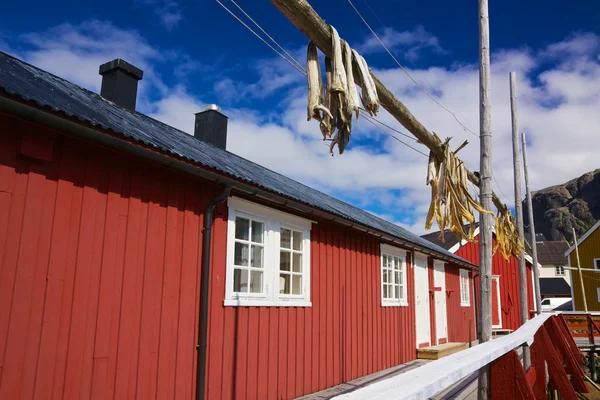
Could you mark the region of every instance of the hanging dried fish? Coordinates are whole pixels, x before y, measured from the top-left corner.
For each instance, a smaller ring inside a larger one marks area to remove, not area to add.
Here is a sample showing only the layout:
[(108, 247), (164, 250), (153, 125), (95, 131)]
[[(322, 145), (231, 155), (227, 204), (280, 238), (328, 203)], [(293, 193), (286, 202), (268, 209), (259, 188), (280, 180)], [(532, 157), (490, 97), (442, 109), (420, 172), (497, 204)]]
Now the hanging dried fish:
[(342, 54), (342, 46), (340, 38), (336, 29), (330, 25), (332, 41), (332, 52), (333, 60), (332, 58), (333, 73), (331, 86), (329, 87), (329, 91), (337, 95), (337, 99), (340, 104), (344, 102), (343, 100), (346, 94), (346, 72), (343, 61)]
[(347, 42), (344, 42), (344, 54), (343, 52), (347, 83), (346, 86), (347, 91), (346, 96), (346, 108), (345, 113), (351, 115), (356, 112), (356, 119), (358, 122), (360, 109), (359, 104), (359, 98), (358, 93), (354, 79), (353, 73), (352, 62), (353, 57), (351, 49)]
[(511, 254), (518, 258), (525, 247), (519, 236), (515, 225), (515, 221), (509, 209), (505, 206), (504, 210), (498, 210), (495, 229), (496, 235), (496, 245), (493, 251), (495, 254), (499, 247), (505, 260), (509, 262)]
[(324, 115), (320, 123), (320, 127), (324, 140), (332, 135), (335, 129), (337, 118), (337, 103), (330, 89), (333, 78), (333, 70), (331, 58), (327, 57), (325, 58), (326, 76), (326, 86), (323, 93), (324, 105), (330, 112), (328, 115)]
[(321, 72), (321, 68), (319, 63), (316, 45), (312, 42), (310, 42), (307, 50), (307, 65), (308, 91), (307, 121), (313, 118), (319, 121), (323, 120), (323, 115), (329, 116), (329, 118), (333, 118), (330, 111), (323, 105), (323, 99), (324, 87)]
[[(460, 146), (457, 151), (451, 151), (449, 144), (449, 139), (443, 144), (437, 135), (434, 136), (444, 150), (444, 160), (439, 160), (431, 151), (429, 159), (427, 178), (427, 184), (432, 185), (432, 199), (426, 219), (426, 230), (432, 227), (434, 216), (437, 221), (440, 232), (440, 239), (444, 241), (444, 231), (447, 227), (461, 240), (474, 241), (474, 225), (475, 219), (472, 208), (481, 213), (492, 213), (484, 209), (473, 199), (468, 190), (467, 172), (463, 162), (457, 158), (456, 154), (464, 145)], [(464, 232), (466, 222), (470, 225), (468, 232)]]
[(366, 62), (363, 57), (358, 54), (355, 50), (352, 50), (353, 58), (359, 73), (359, 77), (362, 83), (362, 95), (361, 99), (364, 107), (370, 114), (371, 116), (375, 116), (378, 112), (379, 104), (376, 87)]

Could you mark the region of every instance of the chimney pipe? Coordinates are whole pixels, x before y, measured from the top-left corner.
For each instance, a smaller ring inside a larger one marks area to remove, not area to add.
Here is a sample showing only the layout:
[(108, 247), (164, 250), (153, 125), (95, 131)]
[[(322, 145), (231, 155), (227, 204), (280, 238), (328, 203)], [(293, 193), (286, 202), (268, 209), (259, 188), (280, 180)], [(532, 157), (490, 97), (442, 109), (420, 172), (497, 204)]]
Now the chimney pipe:
[(221, 113), (220, 107), (214, 104), (211, 104), (206, 106), (205, 110), (196, 114), (195, 123), (194, 136), (199, 139), (223, 150), (226, 150), (228, 117)]
[(119, 105), (132, 111), (135, 111), (137, 94), (138, 83), (143, 77), (143, 71), (119, 58), (100, 65), (98, 74), (102, 75), (101, 96)]

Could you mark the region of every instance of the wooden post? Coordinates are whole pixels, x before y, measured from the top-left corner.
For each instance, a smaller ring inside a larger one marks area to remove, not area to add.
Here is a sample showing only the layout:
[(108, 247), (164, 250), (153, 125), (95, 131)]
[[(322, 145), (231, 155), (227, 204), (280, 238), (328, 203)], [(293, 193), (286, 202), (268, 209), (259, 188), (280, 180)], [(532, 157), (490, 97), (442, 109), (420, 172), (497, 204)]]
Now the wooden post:
[[(522, 243), (525, 243), (524, 234), (521, 187), (521, 174), (518, 133), (518, 121), (516, 91), (516, 72), (509, 72), (509, 78), (511, 107), (512, 129), (513, 164), (514, 176), (515, 215), (518, 234)], [(528, 311), (527, 282), (527, 273), (524, 255), (524, 251), (520, 252), (518, 266), (520, 289), (520, 317), (522, 326), (528, 321), (529, 309)], [(530, 368), (531, 362), (528, 346), (523, 345), (523, 353), (524, 367), (526, 371)]]
[[(491, 159), (492, 153), (491, 109), (490, 70), (489, 29), (488, 0), (479, 0), (479, 77), (480, 99), (480, 199), (482, 207), (487, 210), (492, 210), (492, 163)], [(480, 342), (483, 343), (491, 340), (492, 332), (492, 323), (491, 310), (492, 306), (491, 285), (492, 263), (492, 215), (480, 213), (480, 325)], [(490, 368), (487, 366), (479, 370), (478, 393), (478, 400), (486, 400), (490, 398)]]
[(524, 172), (526, 188), (529, 222), (529, 230), (530, 230), (533, 264), (532, 268), (534, 273), (535, 297), (536, 310), (537, 314), (541, 314), (541, 299), (539, 279), (538, 261), (536, 239), (535, 227), (533, 215), (531, 192), (530, 189), (528, 172), (527, 153), (525, 132), (522, 132), (522, 147), (524, 167)]
[[(581, 286), (583, 301), (584, 307), (584, 311), (588, 313), (587, 301), (584, 284), (583, 281), (581, 268), (579, 255), (578, 248), (577, 237), (575, 231), (573, 227), (573, 232), (576, 252), (577, 266), (580, 284)], [(575, 305), (575, 299), (573, 299), (573, 305)]]
[[(269, 0), (277, 8), (311, 41), (328, 57), (332, 57), (331, 31), (329, 26), (316, 12), (306, 0)], [(414, 116), (402, 102), (371, 73), (374, 79), (381, 106), (385, 109), (423, 144), (442, 160), (444, 153), (440, 143), (436, 141), (432, 133), (427, 130)], [(495, 192), (491, 191), (494, 204), (500, 210), (507, 209)], [(475, 185), (480, 186), (480, 178), (471, 171), (467, 170), (468, 179)], [(362, 87), (363, 83), (359, 80), (359, 75), (356, 71), (354, 75), (356, 83)], [(491, 207), (486, 209), (491, 210)]]

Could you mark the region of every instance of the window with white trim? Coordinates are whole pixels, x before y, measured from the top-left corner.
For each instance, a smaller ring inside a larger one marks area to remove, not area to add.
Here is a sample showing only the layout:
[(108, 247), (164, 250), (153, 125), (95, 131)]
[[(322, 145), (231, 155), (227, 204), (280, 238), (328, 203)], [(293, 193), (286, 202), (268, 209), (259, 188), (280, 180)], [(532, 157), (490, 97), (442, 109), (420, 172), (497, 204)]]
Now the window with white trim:
[(555, 275), (558, 276), (564, 276), (565, 274), (564, 266), (560, 265), (556, 265), (555, 268)]
[(594, 268), (598, 270), (600, 270), (600, 258), (595, 258), (593, 261)]
[(227, 265), (225, 298), (224, 305), (229, 306), (310, 306), (310, 237), (311, 221), (238, 198), (232, 196), (229, 200), (229, 211), (227, 241)]
[(382, 306), (404, 306), (408, 305), (407, 301), (406, 270), (406, 251), (390, 246), (381, 244), (381, 272)]
[(460, 292), (461, 306), (470, 306), (470, 301), (469, 278), (469, 271), (464, 269), (459, 269), (460, 285)]

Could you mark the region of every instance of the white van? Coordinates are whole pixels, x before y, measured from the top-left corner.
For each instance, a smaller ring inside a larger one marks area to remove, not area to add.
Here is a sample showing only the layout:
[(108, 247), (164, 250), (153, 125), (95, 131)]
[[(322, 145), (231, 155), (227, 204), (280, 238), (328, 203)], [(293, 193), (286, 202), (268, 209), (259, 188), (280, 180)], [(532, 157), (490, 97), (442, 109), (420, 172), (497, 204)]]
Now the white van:
[(546, 298), (541, 301), (542, 308), (542, 312), (549, 312), (553, 311), (557, 308), (571, 301), (573, 299), (569, 297), (564, 297), (566, 298)]

